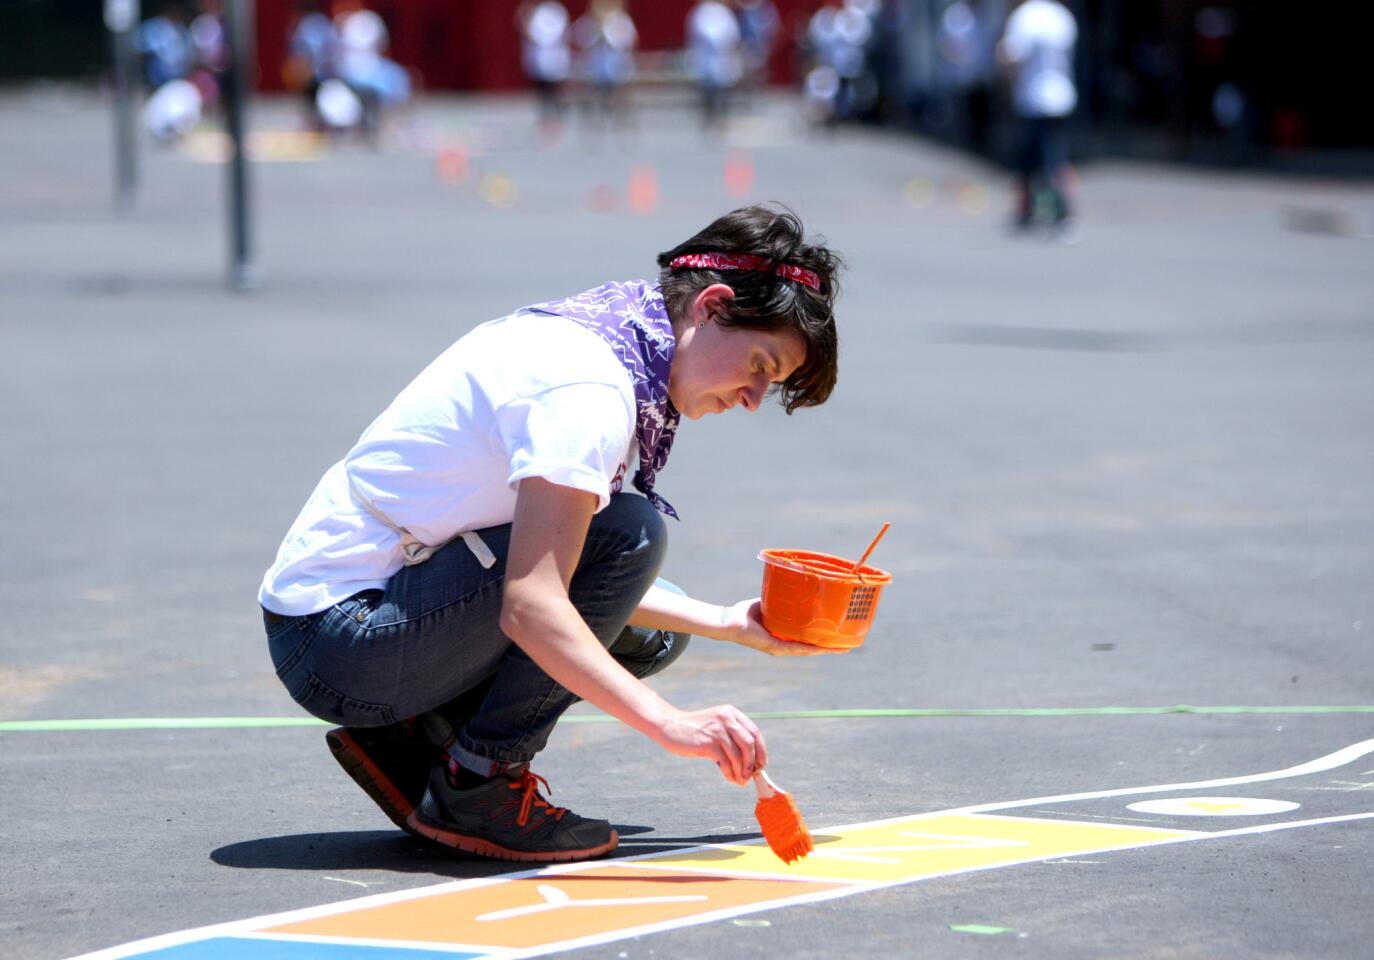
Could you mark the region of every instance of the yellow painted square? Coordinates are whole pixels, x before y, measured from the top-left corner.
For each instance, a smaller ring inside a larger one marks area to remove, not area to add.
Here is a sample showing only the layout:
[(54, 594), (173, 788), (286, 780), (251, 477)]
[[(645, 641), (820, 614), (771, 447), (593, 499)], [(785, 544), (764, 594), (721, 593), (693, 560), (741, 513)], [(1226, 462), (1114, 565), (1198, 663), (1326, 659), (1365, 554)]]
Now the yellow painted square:
[(809, 856), (788, 866), (763, 845), (730, 845), (638, 862), (640, 866), (791, 877), (801, 879), (864, 882), (889, 882), (915, 880), (952, 872), (1157, 843), (1194, 835), (1183, 831), (977, 814), (946, 815), (934, 814), (815, 835), (816, 848)]

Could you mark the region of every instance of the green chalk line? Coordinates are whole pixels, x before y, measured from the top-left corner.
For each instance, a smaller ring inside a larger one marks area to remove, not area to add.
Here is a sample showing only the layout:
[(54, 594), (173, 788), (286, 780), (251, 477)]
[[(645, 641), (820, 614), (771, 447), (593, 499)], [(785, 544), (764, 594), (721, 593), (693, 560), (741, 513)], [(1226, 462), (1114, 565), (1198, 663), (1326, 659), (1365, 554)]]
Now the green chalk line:
[(1052, 708), (930, 708), (865, 709), (763, 712), (749, 714), (754, 717), (780, 719), (975, 717), (1116, 716), (1179, 714), (1295, 714), (1374, 713), (1374, 705), (1240, 706), (1212, 706), (1174, 705), (1173, 706)]
[(1013, 932), (1012, 928), (979, 924), (971, 924), (955, 925), (951, 924), (949, 927), (952, 931), (984, 935), (996, 935), (1004, 933)]
[(235, 729), (318, 726), (326, 725), (324, 721), (309, 717), (156, 717), (152, 718), (117, 718), (65, 719), (0, 722), (0, 732), (75, 732), (143, 730)]
[[(1221, 706), (1175, 705), (1148, 707), (1014, 708), (913, 708), (813, 710), (754, 712), (749, 715), (757, 719), (849, 719), (988, 717), (996, 718), (1039, 717), (1141, 716), (1175, 714), (1234, 715), (1352, 714), (1374, 713), (1373, 705)], [(175, 717), (71, 719), (0, 721), (0, 732), (81, 732), (137, 730), (250, 729), (324, 726), (328, 722), (312, 717)], [(613, 717), (602, 714), (576, 714), (562, 718), (566, 723), (592, 723), (615, 722)]]

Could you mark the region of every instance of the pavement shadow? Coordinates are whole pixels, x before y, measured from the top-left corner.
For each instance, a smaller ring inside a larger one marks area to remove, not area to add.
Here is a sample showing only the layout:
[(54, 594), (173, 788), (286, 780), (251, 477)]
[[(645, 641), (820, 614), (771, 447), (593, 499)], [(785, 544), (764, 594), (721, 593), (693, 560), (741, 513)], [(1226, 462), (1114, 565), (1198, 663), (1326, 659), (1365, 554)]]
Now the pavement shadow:
[[(528, 870), (538, 864), (497, 861), (452, 850), (396, 830), (367, 830), (297, 834), (248, 840), (222, 846), (210, 852), (210, 859), (217, 865), (236, 868), (329, 871), (370, 869), (409, 873), (433, 874), (459, 879), (490, 877)], [(631, 839), (654, 831), (651, 826), (615, 825), (623, 841), (608, 859), (680, 850), (705, 844), (734, 843), (759, 837), (758, 832), (693, 837)]]
[(705, 845), (722, 844), (735, 844), (762, 838), (759, 832), (748, 832), (687, 837), (658, 837), (633, 839), (633, 832), (651, 832), (650, 828), (621, 827), (617, 824), (616, 828), (622, 837), (618, 848), (610, 854), (608, 859), (613, 859), (659, 853), (673, 852)]
[(495, 876), (528, 868), (527, 864), (509, 863), (480, 858), (447, 849), (396, 830), (363, 830), (299, 834), (253, 839), (225, 845), (210, 852), (210, 858), (216, 865), (238, 868), (323, 871), (379, 870), (403, 873), (434, 874), (459, 879)]

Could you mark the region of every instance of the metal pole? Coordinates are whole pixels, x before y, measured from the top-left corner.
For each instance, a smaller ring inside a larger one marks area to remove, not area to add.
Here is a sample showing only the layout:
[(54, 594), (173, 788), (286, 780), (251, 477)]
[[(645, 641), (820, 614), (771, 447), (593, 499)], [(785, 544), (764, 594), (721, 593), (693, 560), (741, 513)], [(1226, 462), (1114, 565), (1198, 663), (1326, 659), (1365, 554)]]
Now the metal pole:
[(111, 75), (114, 104), (114, 123), (115, 165), (114, 201), (117, 210), (127, 211), (133, 208), (137, 186), (136, 141), (133, 104), (133, 68), (134, 58), (133, 31), (140, 18), (139, 0), (105, 0), (104, 19), (110, 33)]
[(231, 146), (228, 187), (229, 195), (230, 256), (229, 285), (234, 290), (251, 290), (257, 283), (251, 239), (251, 226), (245, 115), (249, 81), (253, 73), (252, 23), (253, 19), (252, 0), (229, 0), (226, 6), (228, 54), (225, 89), (225, 115)]

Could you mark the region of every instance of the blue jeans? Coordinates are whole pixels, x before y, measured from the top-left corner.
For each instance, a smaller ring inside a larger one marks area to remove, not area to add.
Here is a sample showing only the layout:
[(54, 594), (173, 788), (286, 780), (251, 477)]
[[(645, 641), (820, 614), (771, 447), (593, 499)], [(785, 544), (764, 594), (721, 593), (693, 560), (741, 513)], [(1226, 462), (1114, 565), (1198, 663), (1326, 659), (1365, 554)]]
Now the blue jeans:
[[(561, 715), (579, 699), (552, 679), (500, 631), (499, 620), (511, 524), (478, 531), (498, 561), (485, 570), (462, 539), (451, 541), (422, 564), (400, 569), (382, 590), (367, 590), (318, 613), (293, 618), (265, 613), (269, 646), (277, 674), (294, 700), (312, 715), (347, 726), (376, 727), (419, 716), (428, 728), (451, 726), (458, 736), (449, 749), (462, 765), (485, 776), (529, 760), (543, 747)], [(663, 518), (642, 496), (620, 493), (592, 520), (568, 596), (592, 632), (624, 668), (640, 679), (665, 669), (684, 651), (689, 635), (627, 626), (628, 620), (655, 579), (667, 548)]]
[(1053, 203), (1053, 216), (1056, 222), (1066, 220), (1073, 214), (1063, 180), (1070, 159), (1067, 138), (1067, 122), (1065, 117), (1028, 117), (1021, 120), (1021, 138), (1017, 159), (1020, 199), (1019, 222), (1028, 225), (1035, 215), (1035, 192), (1043, 189)]

